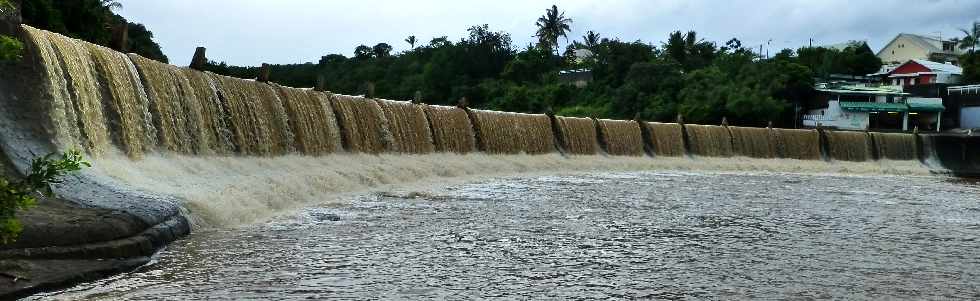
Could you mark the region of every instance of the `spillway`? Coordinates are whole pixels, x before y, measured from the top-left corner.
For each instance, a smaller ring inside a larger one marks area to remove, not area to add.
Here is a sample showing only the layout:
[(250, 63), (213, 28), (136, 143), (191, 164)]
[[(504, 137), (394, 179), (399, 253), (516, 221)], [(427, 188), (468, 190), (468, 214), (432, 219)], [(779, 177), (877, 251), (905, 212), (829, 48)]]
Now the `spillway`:
[(821, 159), (820, 142), (820, 137), (819, 132), (815, 130), (797, 129), (772, 129), (775, 149), (777, 157), (782, 158), (804, 160), (817, 160)]
[(683, 129), (680, 124), (672, 123), (645, 122), (646, 129), (646, 138), (650, 143), (654, 153), (657, 156), (673, 157), (682, 156), (686, 154)]
[(729, 127), (732, 137), (733, 152), (737, 155), (755, 158), (772, 158), (776, 157), (772, 141), (772, 137), (770, 129), (766, 128), (760, 128), (738, 127), (732, 126)]
[(880, 159), (901, 160), (916, 160), (918, 156), (916, 149), (916, 136), (912, 134), (896, 133), (871, 133), (873, 139), (879, 155)]
[(496, 154), (516, 154), (520, 153), (533, 154), (543, 154), (555, 151), (554, 135), (549, 117), (542, 114), (529, 114), (480, 110), (470, 110), (479, 144), (484, 152)]
[(868, 133), (864, 132), (840, 131), (825, 131), (830, 158), (843, 161), (867, 161), (871, 160), (871, 141)]
[(423, 108), (430, 125), (434, 145), (437, 152), (448, 152), (462, 154), (468, 153), (476, 151), (476, 140), (472, 124), (465, 110), (457, 107), (453, 107), (433, 105), (427, 105)]
[(727, 128), (722, 126), (700, 125), (685, 125), (685, 129), (688, 136), (689, 145), (689, 149), (692, 155), (714, 157), (729, 157), (733, 155), (732, 139), (730, 133)]
[(590, 118), (569, 117), (555, 116), (557, 130), (559, 134), (558, 138), (561, 148), (567, 153), (581, 155), (590, 155), (597, 154), (599, 149), (596, 126), (594, 120)]
[(385, 100), (377, 100), (383, 112), (393, 139), (393, 150), (403, 153), (419, 154), (430, 153), (434, 152), (435, 148), (428, 120), (422, 106), (410, 102)]
[(629, 120), (615, 120), (601, 119), (597, 121), (600, 131), (600, 142), (606, 152), (611, 155), (634, 156), (641, 156), (645, 153), (643, 148), (644, 144), (641, 130), (638, 122)]
[(395, 149), (393, 139), (388, 129), (388, 122), (380, 106), (377, 102), (365, 98), (342, 95), (335, 95), (332, 100), (343, 137), (345, 147), (349, 152), (372, 153), (379, 153)]
[(290, 126), (295, 137), (294, 144), (299, 152), (308, 155), (322, 155), (334, 153), (342, 150), (342, 142), (337, 119), (332, 107), (330, 99), (326, 94), (306, 89), (299, 89), (275, 85), (287, 113)]

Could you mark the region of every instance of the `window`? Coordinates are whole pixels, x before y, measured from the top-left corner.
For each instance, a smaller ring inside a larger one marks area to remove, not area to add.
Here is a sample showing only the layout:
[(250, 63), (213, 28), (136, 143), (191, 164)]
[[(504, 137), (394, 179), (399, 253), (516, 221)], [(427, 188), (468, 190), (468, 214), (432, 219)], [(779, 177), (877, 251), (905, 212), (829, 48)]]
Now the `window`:
[(951, 41), (943, 41), (943, 51), (954, 51), (955, 47), (955, 43)]
[(914, 78), (910, 79), (910, 84), (908, 85), (914, 85), (916, 84), (916, 80), (917, 79)]

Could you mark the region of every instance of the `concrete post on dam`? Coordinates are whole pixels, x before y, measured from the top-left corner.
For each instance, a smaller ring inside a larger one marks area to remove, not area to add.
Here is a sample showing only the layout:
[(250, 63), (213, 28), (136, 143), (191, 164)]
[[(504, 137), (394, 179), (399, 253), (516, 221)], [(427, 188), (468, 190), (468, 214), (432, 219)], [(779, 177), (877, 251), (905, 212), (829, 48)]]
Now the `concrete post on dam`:
[(193, 56), (189, 68), (196, 70), (203, 71), (207, 64), (206, 49), (205, 47), (197, 47)]
[(263, 63), (260, 68), (258, 73), (257, 80), (257, 81), (262, 82), (269, 82), (270, 76), (270, 65), (266, 63)]

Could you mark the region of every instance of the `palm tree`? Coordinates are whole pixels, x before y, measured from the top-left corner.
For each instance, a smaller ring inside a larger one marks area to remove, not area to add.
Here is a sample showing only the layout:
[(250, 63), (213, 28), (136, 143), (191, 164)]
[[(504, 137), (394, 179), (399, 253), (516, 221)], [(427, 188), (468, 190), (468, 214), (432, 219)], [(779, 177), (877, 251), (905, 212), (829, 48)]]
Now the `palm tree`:
[(405, 43), (406, 42), (410, 44), (412, 49), (415, 49), (415, 45), (417, 42), (416, 36), (412, 35), (405, 39)]
[(536, 35), (542, 45), (546, 45), (550, 47), (554, 47), (557, 54), (559, 49), (558, 44), (559, 37), (565, 37), (567, 42), (567, 34), (570, 30), (570, 25), (573, 21), (569, 18), (565, 17), (563, 12), (559, 13), (557, 6), (553, 4), (552, 8), (546, 10), (546, 14), (541, 16), (537, 21), (536, 25), (538, 28)]
[(975, 53), (977, 44), (980, 44), (980, 40), (978, 40), (978, 34), (980, 34), (980, 22), (973, 22), (971, 30), (963, 29), (959, 29), (964, 33), (965, 37), (958, 39), (959, 47), (962, 49), (971, 49), (971, 53)]
[(595, 31), (588, 31), (583, 37), (583, 41), (586, 47), (591, 50), (595, 48), (600, 42), (600, 38), (601, 38), (599, 34), (594, 32)]

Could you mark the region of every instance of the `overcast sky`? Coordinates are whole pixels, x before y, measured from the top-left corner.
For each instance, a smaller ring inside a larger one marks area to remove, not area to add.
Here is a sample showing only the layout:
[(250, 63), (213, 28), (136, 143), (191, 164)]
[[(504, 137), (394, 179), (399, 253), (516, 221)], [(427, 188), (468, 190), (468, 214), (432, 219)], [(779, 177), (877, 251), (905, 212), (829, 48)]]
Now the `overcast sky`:
[(811, 37), (816, 45), (833, 44), (853, 40), (867, 40), (875, 52), (899, 32), (949, 36), (961, 34), (957, 30), (980, 18), (980, 0), (878, 0), (874, 1), (840, 0), (750, 1), (734, 0), (700, 1), (690, 0), (570, 0), (566, 1), (504, 0), (462, 1), (444, 0), (274, 0), (118, 0), (125, 6), (117, 12), (133, 22), (143, 23), (151, 30), (173, 64), (187, 66), (196, 46), (208, 47), (208, 58), (238, 65), (315, 62), (324, 54), (338, 53), (350, 56), (358, 44), (373, 45), (380, 42), (390, 43), (398, 52), (409, 47), (404, 38), (412, 34), (425, 44), (434, 37), (447, 36), (456, 41), (465, 35), (465, 29), (473, 25), (488, 24), (492, 30), (510, 32), (516, 46), (521, 47), (534, 41), (534, 21), (552, 4), (557, 4), (573, 22), (570, 38), (579, 39), (588, 30), (629, 41), (640, 39), (658, 45), (674, 30), (696, 30), (700, 37), (722, 44), (734, 36), (746, 45), (759, 45), (771, 40), (770, 52), (804, 46)]

